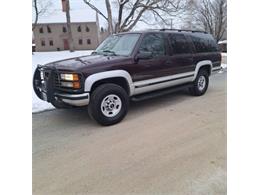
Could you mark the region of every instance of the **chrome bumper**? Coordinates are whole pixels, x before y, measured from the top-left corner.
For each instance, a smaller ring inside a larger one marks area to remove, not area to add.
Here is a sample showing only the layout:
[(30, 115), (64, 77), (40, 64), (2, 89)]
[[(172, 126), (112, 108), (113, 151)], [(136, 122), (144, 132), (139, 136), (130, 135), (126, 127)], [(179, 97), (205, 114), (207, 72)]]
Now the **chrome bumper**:
[(84, 106), (89, 104), (90, 96), (90, 94), (89, 93), (75, 94), (68, 94), (60, 93), (56, 93), (55, 92), (54, 97), (59, 99), (65, 103), (75, 106)]

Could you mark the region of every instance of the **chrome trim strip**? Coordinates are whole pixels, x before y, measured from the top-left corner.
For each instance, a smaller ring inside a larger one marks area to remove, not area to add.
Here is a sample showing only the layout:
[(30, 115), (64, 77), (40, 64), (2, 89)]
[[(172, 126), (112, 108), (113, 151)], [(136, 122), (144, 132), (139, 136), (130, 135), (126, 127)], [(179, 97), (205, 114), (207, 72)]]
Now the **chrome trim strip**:
[(167, 81), (162, 83), (151, 85), (146, 86), (137, 88), (135, 88), (134, 95), (136, 95), (144, 93), (153, 91), (169, 87), (171, 87), (183, 84), (188, 83), (192, 81), (193, 76), (189, 76), (189, 77), (182, 78), (174, 80), (172, 80), (167, 82)]
[(135, 82), (133, 83), (136, 89), (137, 88), (144, 87), (148, 85), (158, 84), (162, 82), (166, 82), (169, 81), (169, 82), (173, 80), (182, 79), (184, 77), (189, 77), (194, 75), (194, 71), (192, 71), (190, 72), (182, 73), (169, 76), (167, 76), (151, 79), (140, 81)]

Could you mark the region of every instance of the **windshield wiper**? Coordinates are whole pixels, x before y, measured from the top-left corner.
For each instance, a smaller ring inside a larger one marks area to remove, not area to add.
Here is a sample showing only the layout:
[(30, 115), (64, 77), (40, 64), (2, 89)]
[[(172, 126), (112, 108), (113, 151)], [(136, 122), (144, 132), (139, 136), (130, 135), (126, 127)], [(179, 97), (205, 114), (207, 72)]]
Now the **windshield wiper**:
[(115, 56), (117, 56), (117, 55), (114, 51), (108, 50), (104, 50), (101, 52), (110, 53)]

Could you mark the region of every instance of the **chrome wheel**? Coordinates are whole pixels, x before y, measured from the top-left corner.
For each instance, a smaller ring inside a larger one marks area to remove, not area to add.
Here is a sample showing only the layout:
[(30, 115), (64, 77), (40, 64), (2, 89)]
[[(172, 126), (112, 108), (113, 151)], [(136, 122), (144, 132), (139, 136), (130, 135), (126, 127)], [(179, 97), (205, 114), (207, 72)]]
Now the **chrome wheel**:
[(111, 94), (107, 96), (102, 100), (101, 106), (101, 110), (104, 116), (105, 115), (107, 117), (113, 117), (117, 115), (120, 111), (122, 107), (122, 102), (120, 98), (118, 98), (120, 97), (114, 94)]
[(203, 91), (206, 85), (206, 79), (204, 75), (201, 75), (198, 80), (198, 89), (201, 91)]

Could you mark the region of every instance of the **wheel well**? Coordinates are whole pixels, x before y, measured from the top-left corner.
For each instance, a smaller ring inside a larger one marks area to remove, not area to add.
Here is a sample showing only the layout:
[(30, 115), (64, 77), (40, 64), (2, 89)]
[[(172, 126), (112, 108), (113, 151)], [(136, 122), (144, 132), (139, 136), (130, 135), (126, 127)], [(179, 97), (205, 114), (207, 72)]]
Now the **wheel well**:
[(128, 94), (130, 94), (130, 89), (128, 83), (126, 79), (122, 77), (112, 77), (114, 78), (109, 78), (100, 80), (95, 82), (92, 86), (90, 91), (92, 92), (99, 86), (103, 84), (110, 83), (116, 84), (120, 86), (124, 89), (125, 89)]
[(204, 70), (206, 70), (208, 73), (208, 75), (211, 75), (211, 66), (209, 65), (205, 65), (201, 67), (200, 67), (199, 71)]

